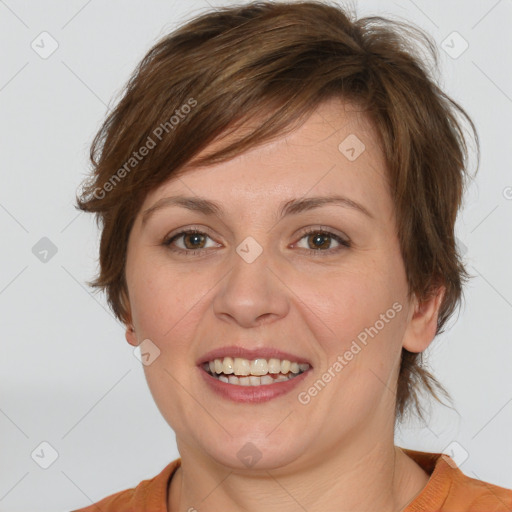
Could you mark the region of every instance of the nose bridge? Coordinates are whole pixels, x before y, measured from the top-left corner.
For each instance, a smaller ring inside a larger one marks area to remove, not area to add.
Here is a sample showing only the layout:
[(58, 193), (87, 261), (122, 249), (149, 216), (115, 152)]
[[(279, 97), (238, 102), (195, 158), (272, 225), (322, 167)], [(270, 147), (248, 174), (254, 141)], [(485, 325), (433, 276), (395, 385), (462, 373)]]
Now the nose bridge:
[(252, 236), (248, 236), (237, 245), (231, 256), (231, 268), (214, 300), (214, 310), (217, 315), (230, 317), (237, 322), (246, 326), (256, 325), (263, 318), (277, 318), (286, 314), (288, 303), (288, 299), (279, 280), (276, 276), (275, 259), (272, 255), (270, 238), (263, 233), (258, 237), (262, 243)]

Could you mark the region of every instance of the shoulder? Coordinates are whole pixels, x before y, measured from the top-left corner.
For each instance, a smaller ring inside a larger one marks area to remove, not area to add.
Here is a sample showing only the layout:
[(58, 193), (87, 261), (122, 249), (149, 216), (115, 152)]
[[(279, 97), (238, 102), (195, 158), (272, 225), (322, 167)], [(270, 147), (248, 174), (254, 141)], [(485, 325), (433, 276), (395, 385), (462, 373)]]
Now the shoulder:
[(494, 484), (470, 477), (463, 473), (457, 467), (450, 492), (447, 497), (446, 504), (446, 510), (451, 510), (453, 504), (464, 503), (467, 507), (468, 512), (508, 512), (512, 511), (512, 489), (508, 489)]
[(167, 512), (167, 495), (168, 483), (174, 472), (180, 465), (182, 459), (176, 459), (170, 463), (157, 475), (150, 479), (141, 481), (136, 487), (117, 492), (108, 496), (97, 502), (83, 508), (70, 511), (72, 512), (142, 512), (151, 510), (151, 512)]
[(423, 512), (427, 510), (435, 510), (439, 512), (451, 512), (455, 510), (459, 512), (512, 512), (512, 490), (471, 477), (462, 472), (451, 457), (445, 454), (422, 452), (404, 449), (407, 455), (414, 459), (430, 476), (428, 483), (408, 506), (404, 512)]

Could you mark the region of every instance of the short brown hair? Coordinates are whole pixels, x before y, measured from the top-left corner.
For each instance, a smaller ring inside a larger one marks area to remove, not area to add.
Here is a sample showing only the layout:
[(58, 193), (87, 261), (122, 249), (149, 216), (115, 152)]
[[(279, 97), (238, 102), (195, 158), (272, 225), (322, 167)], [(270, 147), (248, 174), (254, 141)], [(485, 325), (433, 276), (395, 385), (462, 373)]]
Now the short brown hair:
[[(99, 276), (88, 285), (106, 290), (108, 303), (119, 320), (129, 323), (125, 266), (128, 237), (135, 218), (147, 194), (172, 177), (177, 177), (186, 163), (219, 136), (235, 132), (247, 120), (258, 119), (256, 127), (231, 144), (195, 162), (198, 167), (228, 160), (259, 144), (287, 133), (324, 101), (335, 97), (357, 102), (376, 124), (387, 165), (401, 251), (408, 281), (409, 299), (414, 293), (420, 300), (429, 297), (442, 284), (447, 288), (439, 311), (437, 335), (460, 303), (464, 283), (469, 277), (457, 251), (454, 227), (466, 183), (468, 152), (459, 114), (469, 123), (479, 149), (478, 133), (467, 113), (438, 87), (425, 64), (429, 55), (437, 68), (437, 49), (431, 38), (413, 25), (376, 16), (358, 19), (333, 3), (314, 1), (275, 2), (262, 1), (215, 9), (196, 17), (156, 43), (137, 66), (114, 110), (108, 115), (91, 146), (92, 173), (77, 197), (77, 209), (95, 213), (101, 231)], [(433, 386), (450, 396), (422, 363), (422, 354), (403, 350), (397, 389), (395, 417), (400, 420), (411, 403), (423, 419), (417, 392), (424, 387), (440, 402)], [(133, 152), (145, 147), (144, 158)]]

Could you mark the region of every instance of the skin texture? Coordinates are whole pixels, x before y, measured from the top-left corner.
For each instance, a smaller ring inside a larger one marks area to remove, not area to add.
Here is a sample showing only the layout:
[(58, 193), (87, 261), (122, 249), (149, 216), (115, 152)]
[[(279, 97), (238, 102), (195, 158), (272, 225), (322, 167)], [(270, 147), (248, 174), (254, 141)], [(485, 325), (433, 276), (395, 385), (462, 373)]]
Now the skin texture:
[[(433, 339), (443, 287), (429, 302), (408, 301), (406, 277), (396, 234), (392, 200), (387, 186), (385, 162), (373, 127), (364, 114), (336, 99), (322, 104), (296, 131), (226, 162), (188, 172), (178, 179), (172, 179), (147, 196), (131, 232), (128, 246), (126, 275), (133, 332), (127, 328), (126, 340), (134, 346), (149, 338), (160, 350), (160, 355), (144, 369), (151, 393), (163, 416), (175, 432), (182, 463), (170, 484), (169, 510), (268, 510), (295, 511), (301, 506), (310, 511), (353, 511), (401, 511), (426, 485), (429, 475), (394, 445), (394, 401), (402, 346), (415, 353), (425, 350)], [(218, 396), (206, 386), (195, 363), (206, 352), (232, 343), (250, 348), (270, 346), (301, 355), (314, 367), (297, 391), (260, 404), (240, 404)], [(308, 404), (299, 403), (297, 393), (308, 390), (366, 328), (372, 326), (397, 302), (401, 309)], [(295, 198), (335, 194), (343, 195), (367, 207), (373, 219), (353, 209), (329, 205), (278, 220), (276, 216), (280, 203)], [(178, 193), (203, 197), (220, 203), (225, 210), (224, 217), (206, 215), (175, 206), (158, 210), (141, 226), (142, 212), (161, 198)], [(196, 245), (199, 255), (178, 254), (163, 244), (166, 238), (192, 226), (209, 236), (202, 239), (186, 236), (176, 239), (171, 247), (190, 251)], [(262, 253), (250, 264), (240, 257), (235, 248), (249, 235), (262, 247)], [(365, 150), (352, 162), (337, 147), (351, 133), (365, 144)], [(249, 441), (263, 455), (256, 465), (248, 469), (236, 454)], [(300, 230), (321, 227), (352, 242), (349, 248), (328, 237), (318, 242)]]

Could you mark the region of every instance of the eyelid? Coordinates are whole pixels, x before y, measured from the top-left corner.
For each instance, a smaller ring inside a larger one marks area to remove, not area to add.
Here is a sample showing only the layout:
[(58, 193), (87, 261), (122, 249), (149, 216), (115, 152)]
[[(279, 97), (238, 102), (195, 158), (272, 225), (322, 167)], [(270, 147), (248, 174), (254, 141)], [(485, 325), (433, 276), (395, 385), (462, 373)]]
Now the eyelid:
[[(323, 225), (318, 225), (316, 226), (310, 226), (303, 228), (301, 228), (296, 236), (310, 233), (312, 231), (323, 231), (330, 232), (333, 234), (335, 234), (346, 241), (350, 241), (349, 237), (343, 233), (331, 227)], [(199, 225), (191, 225), (187, 226), (178, 228), (165, 236), (164, 240), (168, 240), (174, 236), (180, 234), (184, 232), (193, 231), (197, 231), (208, 235), (212, 237), (210, 229), (205, 226)]]
[(213, 234), (213, 230), (205, 226), (201, 225), (187, 225), (176, 229), (172, 231), (167, 235), (165, 236), (164, 240), (168, 240), (174, 237), (174, 236), (182, 234), (188, 232), (196, 232), (208, 235), (211, 238), (217, 237), (217, 234)]
[(307, 234), (313, 232), (324, 232), (338, 236), (348, 242), (350, 238), (342, 232), (336, 229), (323, 225), (319, 225), (315, 226), (311, 226), (300, 229), (298, 234), (302, 235)]

